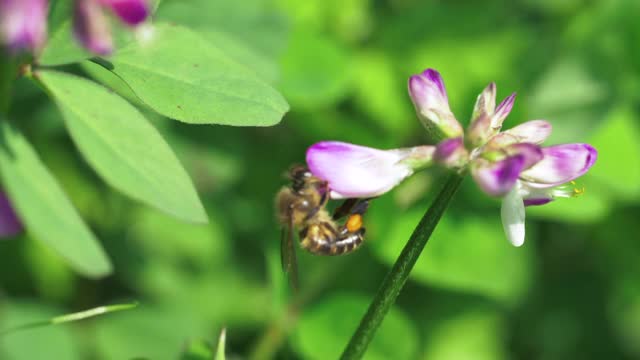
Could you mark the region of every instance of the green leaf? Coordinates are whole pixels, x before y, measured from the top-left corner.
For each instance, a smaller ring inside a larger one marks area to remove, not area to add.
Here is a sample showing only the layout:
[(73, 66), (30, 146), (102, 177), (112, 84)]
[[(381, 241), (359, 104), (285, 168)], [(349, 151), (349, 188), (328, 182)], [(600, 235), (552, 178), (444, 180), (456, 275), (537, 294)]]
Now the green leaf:
[(196, 222), (207, 222), (207, 217), (196, 192), (188, 176), (169, 147), (159, 134), (135, 108), (125, 100), (92, 82), (70, 74), (52, 71), (39, 71), (38, 77), (52, 94), (59, 106), (73, 140), (92, 167), (112, 186), (130, 196), (184, 220)]
[(66, 20), (51, 34), (43, 51), (38, 60), (40, 65), (45, 65), (49, 66), (60, 65), (78, 62), (94, 56), (80, 46), (75, 39), (72, 33), (72, 27), (71, 20)]
[[(323, 300), (316, 305), (305, 310), (300, 320), (295, 339), (294, 347), (303, 357), (309, 359), (335, 359), (339, 357), (350, 336), (356, 328), (370, 301), (367, 297), (350, 294), (340, 294)], [(365, 354), (364, 359), (414, 359), (418, 348), (417, 331), (407, 316), (397, 308), (392, 308), (382, 323)]]
[(222, 51), (193, 32), (185, 28), (158, 23), (150, 39), (142, 43), (133, 43), (119, 51), (111, 59), (110, 70), (122, 78), (145, 103), (159, 113), (168, 117), (189, 123), (204, 124), (219, 124), (241, 126), (270, 126), (278, 123), (289, 108), (287, 103), (277, 91), (261, 80), (249, 69), (235, 62)]
[(111, 272), (111, 265), (101, 246), (80, 217), (56, 181), (41, 162), (34, 150), (24, 137), (9, 126), (3, 118), (3, 123), (0, 128), (0, 172), (5, 186), (13, 203), (16, 207), (21, 218), (30, 232), (38, 239), (42, 241), (66, 259), (75, 270), (89, 277), (101, 277), (107, 275)]
[(220, 334), (216, 352), (215, 360), (225, 360), (225, 354), (226, 334), (226, 329), (222, 329), (222, 330)]

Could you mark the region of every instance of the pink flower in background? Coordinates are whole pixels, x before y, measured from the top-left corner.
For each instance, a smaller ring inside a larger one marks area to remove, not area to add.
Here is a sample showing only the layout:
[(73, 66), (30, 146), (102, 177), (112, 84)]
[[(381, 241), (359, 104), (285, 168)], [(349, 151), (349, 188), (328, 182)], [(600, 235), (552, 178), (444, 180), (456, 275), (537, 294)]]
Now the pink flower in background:
[(46, 41), (47, 33), (47, 22), (48, 0), (0, 0), (0, 43), (6, 45), (12, 53), (25, 51), (35, 53), (42, 49)]
[(9, 200), (4, 193), (0, 191), (0, 239), (2, 238), (11, 237), (16, 235), (23, 231), (23, 227), (21, 222), (15, 212)]
[(74, 32), (75, 36), (82, 45), (90, 51), (99, 55), (109, 55), (113, 50), (113, 41), (110, 27), (107, 16), (104, 12), (105, 7), (109, 9), (126, 24), (130, 26), (136, 26), (143, 22), (149, 15), (150, 9), (146, 0), (75, 0), (74, 7)]

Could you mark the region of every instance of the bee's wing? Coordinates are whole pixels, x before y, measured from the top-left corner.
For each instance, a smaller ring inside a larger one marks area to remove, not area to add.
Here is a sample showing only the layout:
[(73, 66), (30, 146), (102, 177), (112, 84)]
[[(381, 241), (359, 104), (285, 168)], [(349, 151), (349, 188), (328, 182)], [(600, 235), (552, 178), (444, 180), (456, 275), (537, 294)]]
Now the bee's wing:
[(290, 284), (294, 290), (298, 288), (297, 258), (294, 243), (294, 228), (292, 216), (289, 216), (287, 226), (283, 227), (281, 237), (281, 259), (283, 270), (288, 276)]

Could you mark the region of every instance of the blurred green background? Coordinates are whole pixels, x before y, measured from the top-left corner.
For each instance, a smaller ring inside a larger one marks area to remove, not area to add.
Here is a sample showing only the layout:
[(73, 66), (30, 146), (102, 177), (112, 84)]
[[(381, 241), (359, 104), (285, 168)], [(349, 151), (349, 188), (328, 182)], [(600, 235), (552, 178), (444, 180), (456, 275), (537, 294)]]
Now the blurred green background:
[[(182, 223), (124, 197), (101, 182), (78, 155), (53, 104), (26, 82), (20, 84), (18, 121), (103, 244), (115, 265), (115, 275), (94, 282), (74, 275), (63, 260), (26, 235), (0, 241), (0, 328), (109, 303), (138, 300), (139, 308), (78, 323), (17, 333), (0, 338), (0, 359), (177, 359), (191, 340), (214, 344), (221, 327), (226, 327), (229, 358), (328, 359), (338, 357), (379, 284), (428, 205), (439, 178), (437, 172), (420, 172), (390, 193), (374, 201), (365, 219), (368, 239), (360, 251), (345, 257), (315, 257), (299, 251), (301, 294), (292, 300), (279, 266), (279, 230), (273, 210), (273, 196), (287, 181), (281, 176), (291, 164), (303, 162), (306, 147), (319, 140), (340, 140), (382, 148), (418, 145), (426, 141), (406, 91), (406, 79), (430, 66), (443, 73), (453, 111), (466, 125), (476, 97), (488, 82), (496, 81), (500, 100), (515, 90), (519, 95), (505, 128), (532, 119), (548, 119), (555, 129), (548, 143), (589, 142), (599, 150), (598, 163), (581, 181), (587, 192), (581, 197), (527, 210), (527, 241), (522, 248), (511, 247), (501, 229), (498, 201), (484, 196), (468, 178), (430, 241), (392, 312), (385, 320), (365, 358), (374, 359), (640, 359), (640, 29), (640, 2), (633, 0), (420, 1), (416, 0), (163, 0), (154, 18), (189, 26), (281, 90), (292, 107), (280, 125), (269, 128), (238, 128), (218, 126), (192, 126), (147, 114), (173, 148), (192, 177), (205, 204), (211, 223), (203, 227)], [(105, 76), (96, 69), (83, 69), (93, 76)]]

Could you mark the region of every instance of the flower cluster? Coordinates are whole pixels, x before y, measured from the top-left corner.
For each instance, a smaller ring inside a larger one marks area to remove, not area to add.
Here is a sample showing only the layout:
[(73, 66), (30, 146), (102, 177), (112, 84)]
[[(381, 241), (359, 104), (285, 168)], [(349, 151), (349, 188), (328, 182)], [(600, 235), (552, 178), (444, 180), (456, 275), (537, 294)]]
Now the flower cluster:
[[(139, 25), (148, 17), (150, 10), (147, 0), (75, 0), (73, 17), (74, 33), (79, 42), (90, 51), (99, 55), (109, 55), (113, 49), (113, 43), (109, 23), (104, 11), (106, 9), (112, 12), (125, 24), (131, 26)], [(12, 53), (29, 52), (36, 54), (43, 48), (47, 37), (47, 22), (48, 0), (0, 0), (0, 43), (6, 46)]]
[(469, 171), (481, 190), (490, 195), (502, 199), (501, 215), (506, 236), (513, 245), (522, 246), (525, 238), (525, 206), (543, 205), (559, 197), (571, 197), (582, 193), (573, 180), (585, 174), (597, 159), (597, 152), (591, 145), (581, 143), (557, 145), (545, 147), (541, 145), (551, 133), (551, 124), (543, 120), (529, 121), (502, 132), (503, 123), (513, 107), (516, 95), (512, 94), (496, 105), (496, 87), (494, 83), (489, 84), (477, 98), (470, 124), (465, 132), (450, 109), (444, 83), (439, 73), (431, 68), (409, 78), (409, 93), (416, 109), (418, 117), (430, 135), (440, 140), (437, 144), (401, 149), (381, 150), (340, 142), (322, 142), (312, 145), (307, 152), (306, 159), (310, 170), (313, 174), (329, 183), (332, 198), (359, 197), (376, 197), (390, 190), (417, 170), (435, 164), (456, 170), (462, 173)]

